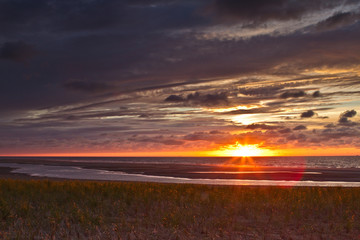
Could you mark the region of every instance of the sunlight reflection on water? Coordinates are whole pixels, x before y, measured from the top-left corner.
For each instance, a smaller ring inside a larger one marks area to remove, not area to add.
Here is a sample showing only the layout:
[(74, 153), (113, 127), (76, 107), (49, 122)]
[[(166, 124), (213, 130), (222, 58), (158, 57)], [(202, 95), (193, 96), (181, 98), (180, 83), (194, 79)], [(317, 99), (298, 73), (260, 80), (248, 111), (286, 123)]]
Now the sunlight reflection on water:
[(131, 174), (115, 171), (108, 171), (96, 169), (88, 169), (71, 166), (55, 166), (31, 164), (0, 163), (0, 167), (14, 168), (13, 173), (18, 173), (27, 174), (31, 176), (57, 178), (69, 179), (90, 180), (123, 181), (149, 182), (166, 183), (180, 183), (197, 184), (220, 185), (265, 186), (307, 186), (344, 187), (360, 187), (360, 182), (346, 182), (324, 181), (295, 181), (273, 180), (250, 180), (228, 179), (195, 179), (174, 177), (158, 176), (153, 176), (138, 174)]

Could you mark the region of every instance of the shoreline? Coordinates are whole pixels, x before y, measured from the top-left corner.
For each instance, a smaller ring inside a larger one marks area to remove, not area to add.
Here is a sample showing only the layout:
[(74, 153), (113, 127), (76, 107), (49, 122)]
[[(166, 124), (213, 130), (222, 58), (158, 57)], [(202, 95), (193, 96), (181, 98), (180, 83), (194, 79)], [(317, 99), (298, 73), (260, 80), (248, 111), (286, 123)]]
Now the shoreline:
[[(25, 160), (21, 159), (16, 161), (12, 160), (4, 161), (0, 161), (0, 178), (21, 179), (25, 180), (34, 179), (63, 180), (113, 181), (138, 182), (187, 183), (218, 185), (259, 185), (263, 186), (267, 185), (292, 186), (298, 185), (311, 186), (331, 186), (360, 187), (360, 169), (301, 168), (248, 166), (244, 167), (199, 165), (191, 164), (148, 164), (131, 163), (67, 162), (63, 162), (39, 160)], [(30, 175), (34, 169), (21, 169), (35, 165), (46, 169), (42, 172), (39, 170), (35, 175)], [(63, 171), (73, 171), (74, 175), (61, 175)], [(85, 177), (79, 174), (83, 174), (88, 173)], [(90, 178), (93, 174), (94, 178)]]
[(15, 168), (4, 167), (0, 167), (0, 180), (9, 180), (7, 179), (14, 180), (25, 180), (23, 181), (30, 180), (49, 180), (54, 181), (77, 180), (75, 179), (68, 179), (62, 178), (46, 177), (36, 176), (32, 176), (28, 174), (23, 173), (11, 172), (15, 170)]

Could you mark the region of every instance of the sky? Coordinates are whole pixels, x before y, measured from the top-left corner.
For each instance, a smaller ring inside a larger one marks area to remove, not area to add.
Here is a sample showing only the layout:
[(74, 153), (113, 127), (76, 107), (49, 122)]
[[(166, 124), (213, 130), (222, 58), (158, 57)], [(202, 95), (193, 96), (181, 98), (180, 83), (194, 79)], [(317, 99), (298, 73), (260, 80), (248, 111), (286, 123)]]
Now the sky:
[(243, 150), (255, 155), (360, 155), (360, 0), (182, 0), (175, 1), (167, 0), (0, 0), (0, 155), (127, 156), (206, 156), (241, 155)]

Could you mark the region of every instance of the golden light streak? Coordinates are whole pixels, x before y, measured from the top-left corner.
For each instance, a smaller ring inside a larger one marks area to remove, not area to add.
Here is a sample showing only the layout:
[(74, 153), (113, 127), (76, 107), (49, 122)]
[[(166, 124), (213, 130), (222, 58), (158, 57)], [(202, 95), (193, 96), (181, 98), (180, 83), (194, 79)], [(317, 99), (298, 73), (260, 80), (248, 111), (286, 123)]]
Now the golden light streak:
[(256, 105), (245, 106), (247, 105), (240, 105), (238, 106), (226, 108), (209, 109), (206, 109), (212, 112), (219, 113), (230, 112), (238, 110), (247, 110), (252, 109), (260, 107)]
[[(238, 153), (236, 149), (232, 151), (225, 147), (215, 150), (205, 150), (199, 151), (195, 150), (191, 151), (182, 151), (146, 152), (137, 151), (129, 152), (93, 152), (89, 151), (69, 152), (53, 152), (44, 150), (41, 152), (23, 152), (25, 153), (13, 152), (1, 153), (0, 157), (23, 157), (28, 156), (39, 157), (43, 156), (44, 157), (150, 157), (192, 157), (234, 157), (234, 162), (246, 163), (246, 165), (250, 165), (252, 161), (248, 158), (241, 159), (241, 157), (236, 157), (233, 152)], [(259, 154), (253, 156), (356, 156), (360, 155), (360, 148), (348, 147), (341, 148), (331, 147), (324, 148), (320, 147), (316, 148), (286, 148), (288, 149), (281, 148), (274, 150), (266, 149), (258, 147), (260, 151)]]
[(333, 74), (349, 74), (351, 75), (360, 73), (360, 66), (356, 65), (354, 66), (345, 67), (339, 68), (332, 68), (326, 67), (310, 69), (308, 69), (304, 72), (310, 75), (314, 75)]

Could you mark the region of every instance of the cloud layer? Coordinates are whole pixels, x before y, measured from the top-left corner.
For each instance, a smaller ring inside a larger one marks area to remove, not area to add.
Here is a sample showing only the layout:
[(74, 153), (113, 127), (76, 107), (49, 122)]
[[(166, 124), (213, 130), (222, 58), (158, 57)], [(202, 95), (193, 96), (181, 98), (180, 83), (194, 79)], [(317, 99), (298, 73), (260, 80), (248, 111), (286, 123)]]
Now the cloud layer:
[(265, 148), (319, 148), (335, 146), (358, 148), (360, 144), (358, 107), (360, 103), (360, 44), (360, 2), (351, 0), (297, 1), (284, 0), (266, 1), (205, 0), (185, 1), (140, 0), (110, 1), (49, 1), (1, 0), (0, 5), (0, 78), (0, 154), (18, 153), (94, 151), (98, 152), (151, 151), (206, 151), (237, 142), (255, 143)]

